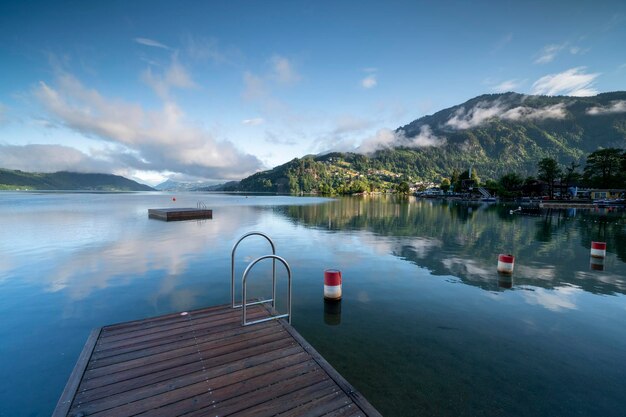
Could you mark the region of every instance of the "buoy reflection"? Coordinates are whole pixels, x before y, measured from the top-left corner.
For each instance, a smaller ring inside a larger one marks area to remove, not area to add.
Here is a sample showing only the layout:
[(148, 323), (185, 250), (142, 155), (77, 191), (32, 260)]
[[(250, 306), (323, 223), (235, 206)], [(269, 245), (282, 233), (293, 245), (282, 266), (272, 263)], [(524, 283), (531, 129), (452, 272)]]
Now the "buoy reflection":
[(604, 270), (604, 258), (590, 257), (590, 268), (591, 270), (602, 271)]
[(341, 301), (336, 301), (324, 300), (324, 320), (325, 324), (332, 326), (341, 324)]
[(498, 286), (501, 288), (507, 289), (511, 289), (513, 285), (513, 279), (512, 275), (498, 274)]

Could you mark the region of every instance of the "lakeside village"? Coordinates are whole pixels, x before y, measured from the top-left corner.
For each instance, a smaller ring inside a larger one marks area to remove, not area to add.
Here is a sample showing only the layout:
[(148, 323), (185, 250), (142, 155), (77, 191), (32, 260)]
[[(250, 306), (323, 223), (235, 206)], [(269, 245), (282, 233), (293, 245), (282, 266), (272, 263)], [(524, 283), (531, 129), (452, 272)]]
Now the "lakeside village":
[(619, 149), (609, 148), (590, 153), (582, 173), (578, 171), (579, 164), (572, 162), (563, 168), (554, 158), (543, 158), (537, 165), (538, 174), (536, 178), (531, 176), (524, 178), (515, 173), (504, 174), (498, 181), (488, 180), (483, 185), (475, 171), (471, 168), (460, 175), (449, 179), (444, 177), (440, 184), (428, 183), (418, 183), (408, 187), (408, 191), (419, 197), (432, 198), (460, 199), (486, 202), (507, 201), (540, 204), (561, 203), (570, 205), (589, 204), (599, 207), (611, 207), (626, 208), (626, 151)]

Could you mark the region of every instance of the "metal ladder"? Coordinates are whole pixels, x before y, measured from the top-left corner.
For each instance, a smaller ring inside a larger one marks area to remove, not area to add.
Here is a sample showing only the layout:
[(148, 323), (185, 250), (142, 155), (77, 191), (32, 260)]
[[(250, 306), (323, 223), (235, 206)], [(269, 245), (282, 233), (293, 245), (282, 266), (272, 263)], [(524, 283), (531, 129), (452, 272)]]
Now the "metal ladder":
[[(291, 320), (292, 304), (291, 300), (292, 286), (292, 279), (291, 269), (286, 260), (281, 257), (276, 255), (275, 245), (271, 238), (262, 232), (255, 231), (244, 234), (234, 245), (231, 254), (231, 309), (242, 308), (242, 325), (245, 326), (288, 317), (288, 321), (291, 325)], [(260, 236), (266, 239), (270, 244), (272, 250), (272, 254), (262, 256), (252, 261), (245, 270), (242, 276), (242, 300), (241, 304), (235, 304), (235, 255), (237, 247), (242, 241), (251, 236)], [(246, 319), (247, 315), (247, 307), (259, 304), (272, 303), (272, 310), (275, 311), (276, 301), (276, 262), (277, 260), (285, 266), (288, 276), (288, 313), (271, 316), (266, 318), (248, 322)], [(250, 271), (256, 264), (265, 259), (272, 259), (272, 298), (264, 300), (247, 303), (246, 297), (247, 291), (246, 292), (247, 277)]]

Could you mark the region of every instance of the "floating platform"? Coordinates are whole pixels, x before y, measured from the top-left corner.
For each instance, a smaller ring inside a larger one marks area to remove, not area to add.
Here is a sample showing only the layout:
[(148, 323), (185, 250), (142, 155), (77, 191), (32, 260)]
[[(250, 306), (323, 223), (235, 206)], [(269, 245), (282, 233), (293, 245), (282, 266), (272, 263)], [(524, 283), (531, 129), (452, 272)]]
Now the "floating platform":
[[(244, 327), (241, 323), (241, 309), (233, 309), (227, 305), (113, 325), (94, 330), (89, 337), (52, 416), (128, 416), (140, 414), (144, 416), (267, 416), (279, 414), (283, 416), (381, 416), (374, 408), (284, 320), (275, 320)], [(269, 311), (260, 304), (248, 308), (248, 319), (267, 317)]]
[(164, 208), (162, 209), (149, 209), (148, 212), (149, 218), (159, 219), (165, 221), (178, 221), (182, 220), (205, 219), (212, 219), (212, 210), (195, 208)]

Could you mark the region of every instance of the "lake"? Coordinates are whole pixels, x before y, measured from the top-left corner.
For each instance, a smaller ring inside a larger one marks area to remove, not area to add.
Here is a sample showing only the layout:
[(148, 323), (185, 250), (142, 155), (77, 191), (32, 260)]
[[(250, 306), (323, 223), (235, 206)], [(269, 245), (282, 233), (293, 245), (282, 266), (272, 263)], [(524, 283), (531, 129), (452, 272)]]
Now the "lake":
[[(226, 303), (230, 300), (230, 259), (232, 246), (243, 233), (256, 230), (269, 234), (293, 271), (293, 326), (385, 416), (623, 416), (626, 404), (626, 213), (606, 210), (552, 210), (537, 216), (510, 214), (511, 206), (432, 201), (387, 196), (336, 198), (236, 195), (200, 193), (36, 193), (0, 192), (0, 416), (46, 416), (52, 412), (91, 329), (113, 323)], [(214, 211), (212, 220), (171, 222), (148, 219), (148, 208), (195, 207), (199, 201)], [(259, 237), (244, 240), (237, 250), (236, 269), (238, 281), (248, 262), (269, 252), (269, 244)], [(329, 267), (343, 271), (343, 299), (338, 306), (323, 303), (323, 271)], [(271, 263), (260, 263), (250, 277), (250, 297), (269, 296)], [(515, 254), (515, 269), (511, 278), (496, 274), (499, 253)], [(601, 264), (589, 257), (591, 241), (607, 241), (607, 256)], [(285, 296), (286, 274), (278, 268), (279, 297)]]

